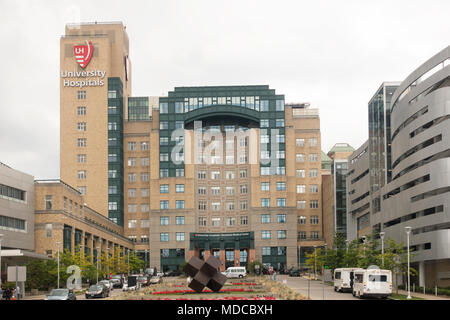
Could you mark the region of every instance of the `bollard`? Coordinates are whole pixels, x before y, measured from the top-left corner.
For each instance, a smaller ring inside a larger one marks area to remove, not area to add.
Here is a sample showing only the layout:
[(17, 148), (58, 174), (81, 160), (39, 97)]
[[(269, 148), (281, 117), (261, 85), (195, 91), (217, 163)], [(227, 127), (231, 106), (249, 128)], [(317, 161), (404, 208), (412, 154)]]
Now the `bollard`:
[(435, 287), (435, 296), (437, 296), (438, 295), (437, 290), (437, 284)]
[(413, 292), (415, 292), (415, 283), (413, 283)]
[(426, 294), (426, 289), (424, 284), (423, 290), (423, 294)]

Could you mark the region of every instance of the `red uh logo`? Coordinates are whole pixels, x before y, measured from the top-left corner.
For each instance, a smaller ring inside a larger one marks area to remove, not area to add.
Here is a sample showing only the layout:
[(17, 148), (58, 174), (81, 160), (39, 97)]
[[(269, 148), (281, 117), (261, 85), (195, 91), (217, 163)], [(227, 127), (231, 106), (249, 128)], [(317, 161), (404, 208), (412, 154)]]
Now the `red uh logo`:
[(88, 65), (91, 59), (93, 51), (93, 46), (91, 42), (92, 41), (86, 41), (86, 45), (75, 45), (74, 48), (74, 52), (76, 60), (81, 67), (84, 68)]

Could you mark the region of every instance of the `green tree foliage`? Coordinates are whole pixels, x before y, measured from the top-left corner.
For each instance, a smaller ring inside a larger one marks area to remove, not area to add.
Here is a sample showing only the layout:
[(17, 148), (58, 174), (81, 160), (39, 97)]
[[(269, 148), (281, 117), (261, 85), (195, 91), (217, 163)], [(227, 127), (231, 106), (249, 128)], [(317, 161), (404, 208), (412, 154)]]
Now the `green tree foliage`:
[(255, 266), (258, 264), (260, 273), (262, 273), (263, 267), (262, 263), (258, 260), (252, 260), (248, 265), (248, 271), (253, 274), (255, 274)]

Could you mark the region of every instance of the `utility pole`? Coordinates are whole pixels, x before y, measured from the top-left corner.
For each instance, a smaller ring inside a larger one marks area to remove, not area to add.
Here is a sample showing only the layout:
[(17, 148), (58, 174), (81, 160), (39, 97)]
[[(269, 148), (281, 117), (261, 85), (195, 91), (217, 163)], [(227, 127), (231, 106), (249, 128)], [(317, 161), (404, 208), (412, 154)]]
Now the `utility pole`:
[(61, 242), (56, 242), (57, 248), (57, 287), (59, 290), (60, 286), (60, 248), (59, 250)]
[(407, 226), (405, 229), (407, 236), (407, 251), (408, 269), (408, 294), (407, 299), (411, 299), (410, 290), (410, 235), (411, 227)]

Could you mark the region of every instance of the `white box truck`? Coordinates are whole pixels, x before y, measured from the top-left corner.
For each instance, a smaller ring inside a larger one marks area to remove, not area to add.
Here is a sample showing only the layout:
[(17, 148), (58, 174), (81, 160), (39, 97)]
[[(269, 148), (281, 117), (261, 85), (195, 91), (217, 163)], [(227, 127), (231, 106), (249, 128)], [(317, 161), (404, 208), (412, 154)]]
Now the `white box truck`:
[(355, 276), (352, 294), (360, 298), (371, 297), (386, 298), (392, 294), (392, 274), (390, 270), (374, 269), (366, 269), (368, 270), (355, 271)]
[(357, 271), (361, 271), (365, 269), (359, 268), (338, 268), (334, 270), (334, 291), (344, 292), (346, 291), (351, 292), (353, 288), (354, 278), (354, 272)]

